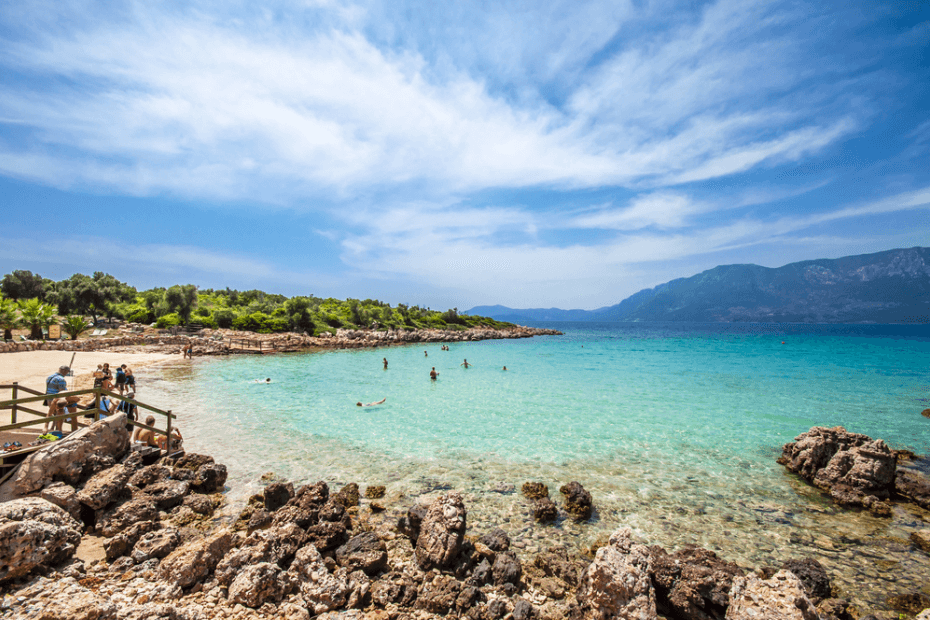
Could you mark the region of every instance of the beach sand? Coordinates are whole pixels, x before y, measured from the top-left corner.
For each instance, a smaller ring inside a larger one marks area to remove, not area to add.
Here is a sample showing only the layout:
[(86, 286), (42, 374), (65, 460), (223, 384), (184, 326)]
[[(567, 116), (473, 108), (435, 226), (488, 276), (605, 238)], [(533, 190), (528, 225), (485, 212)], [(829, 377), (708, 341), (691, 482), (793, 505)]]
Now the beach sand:
[[(109, 363), (114, 375), (116, 366), (125, 364), (134, 371), (142, 367), (160, 363), (172, 359), (178, 359), (179, 355), (160, 353), (127, 353), (107, 351), (79, 352), (75, 354), (70, 351), (28, 351), (22, 352), (0, 354), (0, 385), (8, 385), (17, 382), (22, 386), (45, 393), (45, 379), (56, 372), (60, 365), (69, 365), (74, 354), (73, 371), (75, 376), (67, 378), (69, 389), (79, 389), (93, 387), (93, 373), (98, 364)], [(0, 425), (10, 424), (11, 410), (0, 410)], [(0, 389), (0, 401), (11, 398), (11, 389)], [(46, 409), (38, 403), (31, 406), (39, 410)], [(25, 430), (34, 432), (41, 426)], [(23, 393), (21, 397), (29, 396)]]

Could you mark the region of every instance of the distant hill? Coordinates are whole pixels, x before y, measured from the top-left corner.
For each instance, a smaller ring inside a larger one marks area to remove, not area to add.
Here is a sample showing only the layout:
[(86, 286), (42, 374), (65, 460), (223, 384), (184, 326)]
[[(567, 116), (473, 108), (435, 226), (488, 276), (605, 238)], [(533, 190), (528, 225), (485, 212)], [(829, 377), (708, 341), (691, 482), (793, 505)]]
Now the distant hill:
[(917, 247), (832, 259), (822, 259), (793, 263), (776, 269), (750, 264), (719, 266), (688, 278), (677, 279), (650, 289), (644, 289), (616, 305), (590, 311), (550, 309), (513, 309), (500, 306), (479, 306), (467, 312), (513, 322), (555, 320), (570, 321), (677, 321), (700, 322), (930, 323), (930, 248)]

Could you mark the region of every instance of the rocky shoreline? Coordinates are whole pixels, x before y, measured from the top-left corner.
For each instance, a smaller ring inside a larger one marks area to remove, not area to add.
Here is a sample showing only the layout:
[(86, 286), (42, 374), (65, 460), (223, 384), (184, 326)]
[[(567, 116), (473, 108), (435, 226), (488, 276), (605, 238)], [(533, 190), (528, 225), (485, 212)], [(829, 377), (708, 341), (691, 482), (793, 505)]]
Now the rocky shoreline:
[(224, 355), (255, 352), (244, 349), (237, 341), (262, 342), (265, 353), (284, 352), (297, 352), (310, 350), (384, 347), (420, 343), (449, 343), (501, 339), (518, 339), (546, 335), (562, 335), (558, 330), (516, 326), (509, 328), (472, 328), (464, 330), (415, 329), (411, 330), (355, 330), (339, 329), (335, 334), (325, 333), (317, 337), (294, 333), (268, 334), (205, 329), (194, 335), (176, 335), (151, 333), (135, 334), (126, 331), (107, 338), (57, 341), (40, 341), (0, 342), (0, 353), (43, 350), (60, 351), (92, 351), (116, 349), (175, 353), (188, 346), (194, 346), (194, 355)]
[[(853, 620), (867, 617), (832, 590), (828, 574), (815, 559), (800, 557), (776, 567), (744, 568), (696, 546), (671, 552), (638, 542), (627, 527), (584, 553), (557, 546), (521, 560), (504, 529), (495, 529), (479, 537), (468, 535), (468, 513), (461, 495), (452, 490), (423, 505), (384, 506), (384, 487), (361, 488), (350, 483), (334, 493), (325, 482), (298, 486), (271, 476), (234, 521), (213, 516), (222, 502), (227, 469), (207, 456), (188, 454), (173, 460), (131, 451), (123, 415), (101, 421), (31, 456), (0, 490), (5, 501), (0, 506), (0, 586), (5, 592), (0, 609), (3, 617), (74, 620), (195, 620), (211, 618), (331, 618), (383, 620), (443, 617), (495, 620), (627, 618), (788, 618)], [(928, 482), (917, 472), (897, 468), (898, 455), (865, 436), (816, 427), (785, 446), (782, 458), (789, 469), (815, 481), (838, 501), (863, 507), (883, 502), (920, 501), (913, 484)], [(577, 481), (561, 486), (562, 504), (554, 503), (544, 482), (527, 482), (521, 490), (541, 524), (560, 514), (582, 523), (591, 516), (595, 499)], [(914, 614), (930, 604), (917, 593), (897, 606)], [(103, 557), (90, 561), (85, 550), (97, 546)], [(906, 494), (892, 490), (899, 479)], [(889, 479), (888, 454), (895, 463)], [(873, 617), (898, 618), (885, 612)]]

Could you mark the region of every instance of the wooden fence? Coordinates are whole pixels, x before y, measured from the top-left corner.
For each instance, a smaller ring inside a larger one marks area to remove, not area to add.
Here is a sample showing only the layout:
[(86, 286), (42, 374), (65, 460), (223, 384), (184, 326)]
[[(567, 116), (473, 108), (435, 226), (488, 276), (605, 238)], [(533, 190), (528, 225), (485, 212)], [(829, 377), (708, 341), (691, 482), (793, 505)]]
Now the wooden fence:
[[(131, 398), (106, 390), (101, 387), (67, 391), (52, 395), (48, 395), (15, 383), (0, 385), (0, 391), (7, 389), (11, 390), (11, 399), (0, 401), (0, 410), (11, 410), (10, 424), (0, 425), (0, 437), (5, 432), (48, 423), (52, 425), (56, 421), (91, 414), (94, 422), (98, 421), (101, 415), (113, 415), (100, 409), (101, 397), (106, 396), (118, 401), (124, 401), (136, 406), (138, 411), (147, 410), (165, 418), (165, 430), (127, 418), (127, 422), (135, 427), (149, 430), (167, 436), (166, 453), (171, 453), (172, 421), (178, 417), (169, 410), (165, 411)], [(74, 413), (68, 413), (52, 416), (45, 412), (34, 409), (28, 406), (49, 399), (65, 398), (69, 396), (81, 396), (94, 393), (94, 407)], [(17, 450), (0, 453), (1, 466), (9, 466), (8, 459), (36, 451), (48, 444), (43, 444), (38, 446), (26, 446)], [(28, 414), (31, 419), (19, 421), (20, 414)], [(12, 469), (0, 479), (1, 485), (12, 472)], [(21, 393), (31, 395), (23, 397)]]

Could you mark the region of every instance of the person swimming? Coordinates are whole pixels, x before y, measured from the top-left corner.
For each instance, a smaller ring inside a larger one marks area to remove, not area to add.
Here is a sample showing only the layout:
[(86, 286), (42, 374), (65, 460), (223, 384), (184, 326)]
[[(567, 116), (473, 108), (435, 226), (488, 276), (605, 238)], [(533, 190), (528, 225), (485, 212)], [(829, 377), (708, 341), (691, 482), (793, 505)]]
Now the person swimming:
[(272, 382), (270, 378), (265, 378), (267, 379), (263, 380), (258, 379), (253, 381), (253, 383), (262, 384), (270, 383)]
[(386, 401), (386, 397), (380, 401), (364, 404), (360, 402), (357, 402), (356, 405), (360, 407), (369, 407), (378, 405), (382, 404)]

